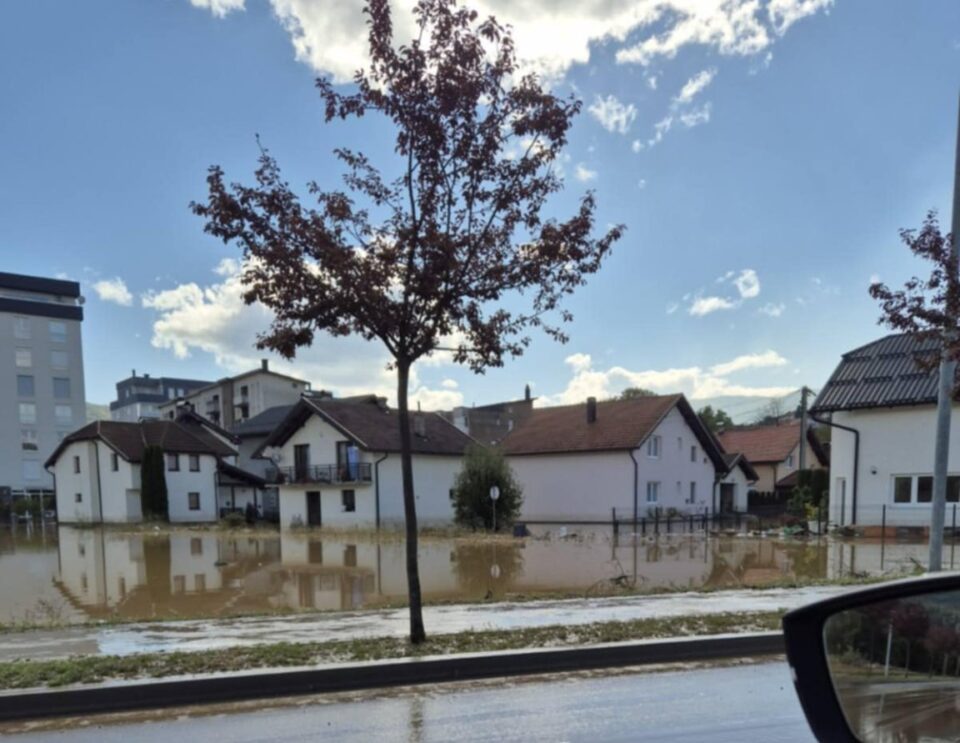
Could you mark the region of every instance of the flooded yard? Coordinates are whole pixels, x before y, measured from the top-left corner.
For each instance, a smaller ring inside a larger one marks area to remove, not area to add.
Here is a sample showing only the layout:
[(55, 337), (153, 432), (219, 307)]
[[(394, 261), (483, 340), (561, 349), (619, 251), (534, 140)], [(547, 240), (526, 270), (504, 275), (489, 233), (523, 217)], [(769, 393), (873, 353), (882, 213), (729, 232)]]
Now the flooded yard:
[[(177, 619), (373, 608), (401, 605), (405, 600), (404, 543), (395, 535), (340, 534), (177, 530), (154, 533), (51, 526), (0, 530), (0, 623), (60, 624), (99, 620)], [(926, 543), (847, 541), (821, 538), (787, 540), (741, 536), (707, 536), (701, 533), (652, 536), (615, 535), (609, 527), (533, 528), (533, 536), (524, 539), (424, 538), (420, 550), (422, 588), (426, 602), (466, 602), (527, 597), (587, 596), (649, 591), (770, 585), (793, 579), (822, 579), (907, 572), (926, 559)], [(954, 564), (953, 545), (945, 547), (944, 565)]]

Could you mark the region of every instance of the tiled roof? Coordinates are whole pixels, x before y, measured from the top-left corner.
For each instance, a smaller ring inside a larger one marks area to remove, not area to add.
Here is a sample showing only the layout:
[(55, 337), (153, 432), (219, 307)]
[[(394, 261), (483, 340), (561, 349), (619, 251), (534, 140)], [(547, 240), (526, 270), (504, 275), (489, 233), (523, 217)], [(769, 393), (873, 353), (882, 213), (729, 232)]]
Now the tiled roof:
[[(302, 398), (268, 437), (261, 448), (281, 446), (311, 415), (318, 415), (363, 449), (374, 452), (400, 452), (400, 430), (397, 411), (380, 404), (372, 397), (350, 400)], [(410, 412), (412, 451), (416, 454), (461, 455), (474, 440), (462, 432), (437, 413)]]
[(145, 447), (153, 445), (161, 447), (165, 452), (176, 453), (209, 454), (217, 457), (232, 456), (237, 452), (198, 423), (188, 419), (175, 421), (167, 420), (146, 420), (139, 422), (95, 421), (67, 435), (46, 461), (45, 466), (53, 466), (64, 449), (72, 442), (98, 439), (103, 441), (126, 460), (135, 463), (141, 462)]
[(918, 365), (917, 359), (936, 361), (940, 343), (935, 339), (923, 338), (910, 334), (890, 335), (844, 354), (840, 363), (816, 399), (813, 412), (822, 412), (908, 405), (935, 404), (937, 397), (938, 377), (937, 368), (924, 369)]
[[(777, 425), (763, 425), (729, 429), (720, 434), (718, 438), (725, 451), (742, 453), (752, 465), (783, 462), (799, 443), (801, 426), (799, 420)], [(808, 435), (809, 451), (813, 452), (821, 464), (826, 464), (826, 456), (813, 431), (809, 428)]]
[(625, 451), (638, 448), (666, 415), (674, 408), (678, 408), (697, 436), (704, 450), (720, 470), (725, 470), (723, 453), (682, 394), (597, 402), (597, 419), (591, 423), (587, 421), (585, 404), (537, 408), (500, 442), (502, 451), (511, 456), (542, 454), (611, 451)]
[(724, 453), (724, 459), (728, 471), (732, 471), (734, 467), (738, 467), (742, 470), (748, 481), (757, 481), (759, 477), (747, 458), (742, 453), (736, 452), (734, 453)]

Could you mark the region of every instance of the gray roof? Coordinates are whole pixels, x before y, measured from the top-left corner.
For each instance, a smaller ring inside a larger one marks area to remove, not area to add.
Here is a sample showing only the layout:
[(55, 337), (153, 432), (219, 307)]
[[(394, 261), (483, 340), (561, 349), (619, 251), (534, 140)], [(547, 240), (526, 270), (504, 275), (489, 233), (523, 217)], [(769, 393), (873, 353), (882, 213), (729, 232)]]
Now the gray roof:
[(233, 426), (231, 430), (232, 434), (241, 438), (268, 435), (283, 421), (295, 405), (282, 405), (269, 408), (259, 414)]
[[(820, 412), (901, 406), (935, 404), (937, 399), (937, 375), (936, 362), (939, 351), (939, 341), (910, 334), (894, 334), (857, 348), (843, 355), (842, 360), (817, 398), (812, 412)], [(920, 367), (919, 360), (925, 360), (930, 368)]]

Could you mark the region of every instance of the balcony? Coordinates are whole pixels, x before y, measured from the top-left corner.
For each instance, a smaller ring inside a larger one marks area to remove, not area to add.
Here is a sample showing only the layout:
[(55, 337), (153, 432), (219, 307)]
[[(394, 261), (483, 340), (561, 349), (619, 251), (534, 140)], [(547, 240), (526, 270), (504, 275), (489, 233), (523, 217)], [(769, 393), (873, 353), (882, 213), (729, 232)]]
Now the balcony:
[(368, 463), (355, 463), (348, 465), (322, 465), (275, 467), (267, 468), (265, 475), (267, 482), (273, 484), (314, 484), (347, 485), (367, 484), (372, 482), (372, 465)]

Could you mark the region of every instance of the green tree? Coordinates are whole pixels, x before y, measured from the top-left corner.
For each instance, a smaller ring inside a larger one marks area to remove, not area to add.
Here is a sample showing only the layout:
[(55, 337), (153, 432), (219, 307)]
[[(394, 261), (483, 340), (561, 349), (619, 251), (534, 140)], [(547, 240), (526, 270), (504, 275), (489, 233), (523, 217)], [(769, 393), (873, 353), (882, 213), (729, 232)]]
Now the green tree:
[(627, 400), (639, 398), (656, 396), (656, 393), (648, 389), (637, 387), (628, 387), (621, 392), (615, 399), (622, 400)]
[(165, 477), (164, 451), (159, 446), (147, 446), (144, 451), (141, 463), (141, 500), (143, 516), (164, 519), (168, 519), (168, 502), (167, 487)]
[(492, 529), (494, 508), (490, 495), (491, 488), (496, 485), (500, 492), (496, 505), (496, 530), (511, 526), (522, 508), (522, 490), (502, 453), (495, 449), (474, 445), (467, 450), (461, 472), (456, 477), (453, 490), (456, 523), (473, 528)]
[(733, 427), (733, 422), (730, 416), (724, 410), (720, 409), (714, 410), (709, 404), (699, 410), (698, 414), (705, 426), (713, 433)]

